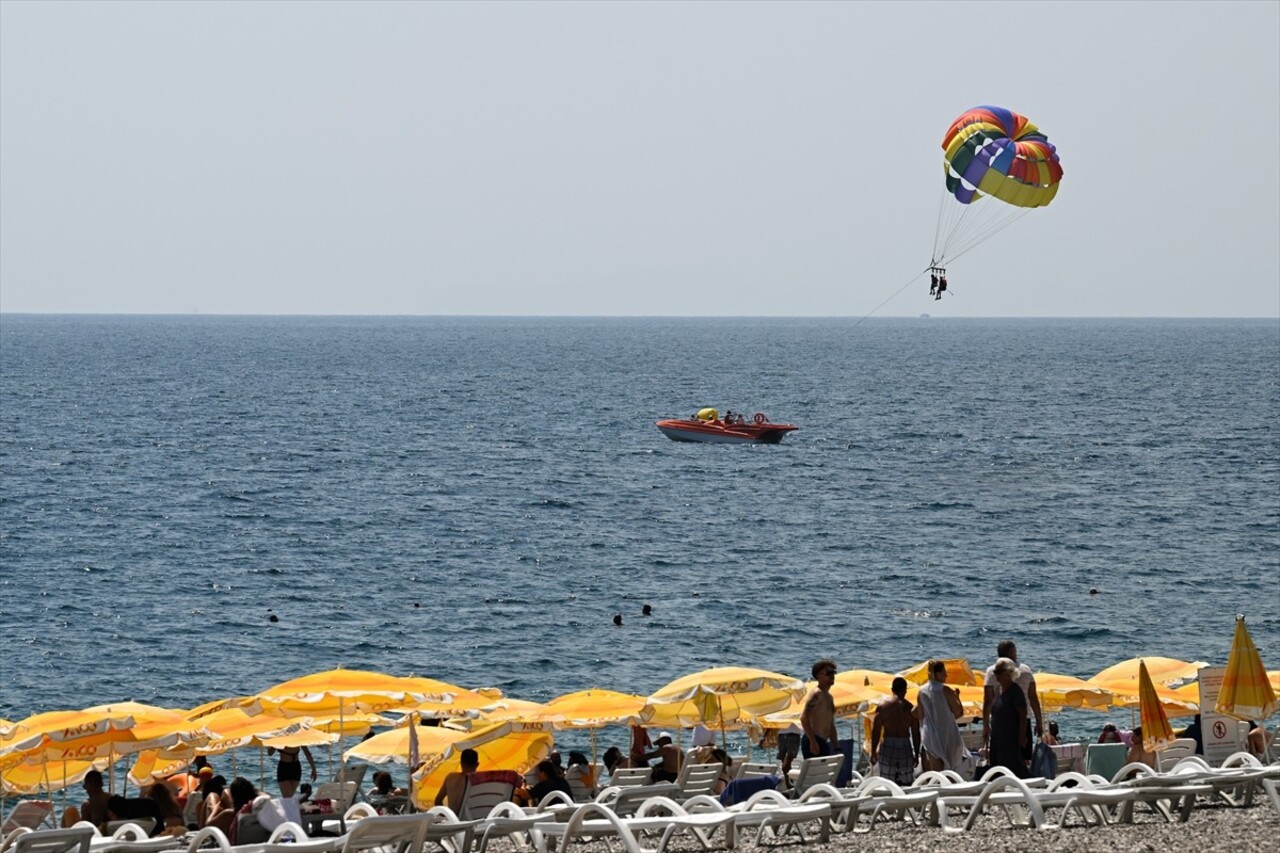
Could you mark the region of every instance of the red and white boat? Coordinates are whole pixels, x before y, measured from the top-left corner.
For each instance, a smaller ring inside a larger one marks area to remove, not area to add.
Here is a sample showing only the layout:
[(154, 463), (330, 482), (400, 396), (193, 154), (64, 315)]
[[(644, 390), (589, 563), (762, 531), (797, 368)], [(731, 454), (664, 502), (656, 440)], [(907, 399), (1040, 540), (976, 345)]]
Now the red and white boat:
[[(661, 432), (673, 441), (688, 442), (742, 444), (778, 444), (788, 432), (800, 429), (795, 425), (770, 422), (764, 414), (757, 412), (750, 419), (744, 418), (730, 422), (720, 419), (715, 411), (704, 409), (691, 419), (666, 419), (657, 421), (656, 425)], [(709, 413), (711, 417), (702, 417)]]

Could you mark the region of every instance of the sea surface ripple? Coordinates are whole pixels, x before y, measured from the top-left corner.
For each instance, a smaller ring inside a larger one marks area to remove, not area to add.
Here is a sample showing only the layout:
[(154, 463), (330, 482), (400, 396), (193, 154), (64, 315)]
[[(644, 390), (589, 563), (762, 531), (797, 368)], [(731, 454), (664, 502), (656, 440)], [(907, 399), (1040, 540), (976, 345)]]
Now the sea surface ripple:
[[(685, 672), (718, 664), (757, 665), (806, 677), (814, 657), (832, 655), (842, 666), (897, 670), (931, 655), (964, 655), (987, 664), (999, 639), (1010, 635), (1033, 667), (1083, 676), (1139, 653), (1224, 662), (1239, 611), (1271, 668), (1280, 667), (1280, 330), (1273, 320), (989, 320), (309, 318), (3, 316), (0, 333), (0, 717), (128, 699), (185, 707), (338, 665), (426, 675), (538, 701), (592, 686), (647, 693)], [(673, 444), (652, 423), (708, 404), (800, 424), (780, 447)]]

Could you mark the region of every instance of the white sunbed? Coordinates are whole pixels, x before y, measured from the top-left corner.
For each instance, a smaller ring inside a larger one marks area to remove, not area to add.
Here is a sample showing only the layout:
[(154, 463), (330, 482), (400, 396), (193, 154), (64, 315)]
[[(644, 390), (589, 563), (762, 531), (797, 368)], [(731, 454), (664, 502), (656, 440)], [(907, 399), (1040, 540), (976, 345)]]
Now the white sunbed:
[(805, 826), (816, 823), (818, 840), (828, 841), (831, 826), (832, 808), (827, 801), (801, 802), (792, 800), (777, 790), (764, 790), (754, 794), (745, 801), (726, 807), (715, 798), (702, 795), (687, 800), (683, 805), (691, 816), (706, 814), (715, 816), (732, 815), (735, 832), (745, 828), (755, 829), (757, 846), (767, 839), (783, 838), (794, 831), (803, 844), (809, 840), (804, 831)]
[[(8, 847), (9, 853), (90, 853), (90, 843), (96, 832), (92, 827), (77, 827), (72, 828), (23, 831), (6, 838), (6, 843), (13, 841)], [(29, 830), (29, 827), (21, 827), (22, 830)]]
[(0, 828), (0, 837), (8, 837), (15, 829), (24, 828), (35, 830), (47, 825), (53, 829), (51, 821), (54, 805), (52, 801), (46, 800), (26, 800), (18, 803), (10, 813)]
[(74, 826), (94, 829), (94, 835), (90, 843), (90, 853), (158, 853), (165, 850), (175, 850), (183, 845), (183, 840), (180, 836), (166, 835), (150, 837), (148, 828), (137, 823), (127, 822), (113, 830), (110, 835), (101, 835), (93, 825), (85, 821), (80, 821)]
[[(594, 802), (577, 806), (566, 822), (552, 821), (536, 823), (531, 833), (538, 853), (548, 853), (558, 846), (560, 853), (565, 853), (571, 845), (583, 839), (606, 839), (620, 844), (627, 853), (663, 853), (673, 838), (685, 833), (693, 834), (704, 848), (711, 847), (710, 838), (716, 829), (723, 828), (725, 833), (724, 846), (731, 847), (734, 843), (735, 816), (728, 814), (691, 814), (668, 797), (655, 797), (645, 804), (643, 815), (627, 816), (619, 815), (602, 803)], [(647, 848), (644, 844), (646, 833), (659, 835), (657, 848)]]
[[(918, 824), (923, 817), (927, 823), (934, 823), (937, 819), (935, 814), (939, 797), (939, 790), (935, 788), (923, 788), (910, 791), (905, 790), (892, 781), (882, 777), (869, 777), (853, 788), (847, 798), (854, 801), (845, 824), (845, 830), (863, 833), (872, 831), (878, 818), (894, 815)], [(860, 818), (863, 813), (870, 815), (867, 825), (864, 829), (860, 824)]]
[(550, 812), (533, 810), (527, 811), (508, 801), (496, 804), (484, 817), (465, 820), (459, 818), (452, 810), (445, 806), (437, 806), (427, 810), (433, 819), (426, 833), (425, 841), (437, 843), (449, 853), (470, 853), (478, 836), (479, 842), (475, 853), (484, 853), (490, 840), (498, 838), (508, 838), (519, 851), (532, 850), (533, 844), (531, 833), (537, 823), (555, 820), (555, 815)]
[(715, 793), (715, 787), (724, 769), (724, 765), (717, 763), (693, 764), (687, 763), (683, 765), (675, 784), (679, 787), (679, 793), (677, 798), (682, 800), (699, 795), (711, 795)]

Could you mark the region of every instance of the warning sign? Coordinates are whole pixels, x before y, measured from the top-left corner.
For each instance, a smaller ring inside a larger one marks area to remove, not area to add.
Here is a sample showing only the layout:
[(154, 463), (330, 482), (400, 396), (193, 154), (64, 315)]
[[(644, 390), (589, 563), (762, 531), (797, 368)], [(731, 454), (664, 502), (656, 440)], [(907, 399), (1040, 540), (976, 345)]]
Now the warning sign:
[(1220, 765), (1230, 755), (1243, 749), (1239, 720), (1214, 712), (1222, 682), (1226, 671), (1226, 667), (1204, 667), (1199, 670), (1199, 688), (1203, 747), (1205, 760), (1215, 766)]

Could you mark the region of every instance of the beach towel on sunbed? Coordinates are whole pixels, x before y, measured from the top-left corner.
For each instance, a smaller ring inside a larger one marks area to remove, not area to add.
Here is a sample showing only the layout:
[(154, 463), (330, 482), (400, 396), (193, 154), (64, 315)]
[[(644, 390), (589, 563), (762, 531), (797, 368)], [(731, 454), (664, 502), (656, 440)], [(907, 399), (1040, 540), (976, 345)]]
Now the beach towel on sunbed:
[(780, 776), (774, 775), (768, 775), (757, 777), (734, 780), (728, 784), (720, 795), (719, 799), (722, 805), (728, 806), (748, 800), (751, 796), (760, 791), (777, 789), (782, 780)]

